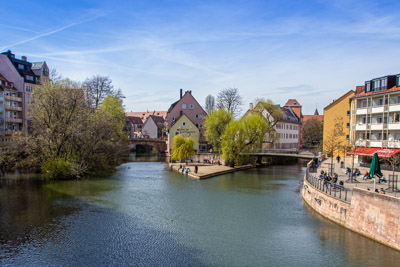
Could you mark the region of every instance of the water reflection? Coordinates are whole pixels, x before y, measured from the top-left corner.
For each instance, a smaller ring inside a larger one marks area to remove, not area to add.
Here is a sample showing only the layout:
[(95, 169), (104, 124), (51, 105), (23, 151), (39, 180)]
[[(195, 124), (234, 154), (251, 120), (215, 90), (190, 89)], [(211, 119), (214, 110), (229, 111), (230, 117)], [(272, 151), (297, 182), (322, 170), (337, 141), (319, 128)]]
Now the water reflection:
[(166, 171), (164, 162), (130, 162), (119, 167), (113, 176), (79, 180), (46, 182), (40, 179), (0, 179), (0, 264), (23, 265), (111, 265), (236, 266), (373, 266), (378, 265), (395, 266), (400, 259), (400, 253), (376, 243), (326, 220), (303, 204), (299, 190), (304, 170), (301, 163), (289, 166), (279, 166), (248, 170), (201, 181), (195, 180), (179, 174)]

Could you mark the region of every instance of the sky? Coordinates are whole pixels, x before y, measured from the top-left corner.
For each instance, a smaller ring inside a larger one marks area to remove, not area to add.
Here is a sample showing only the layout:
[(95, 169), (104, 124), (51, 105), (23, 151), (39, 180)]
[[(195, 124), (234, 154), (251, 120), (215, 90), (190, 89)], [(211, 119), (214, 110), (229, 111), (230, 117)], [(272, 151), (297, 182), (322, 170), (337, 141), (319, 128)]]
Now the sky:
[(190, 90), (199, 103), (203, 105), (208, 94), (217, 97), (218, 92), (226, 88), (237, 88), (244, 100), (243, 111), (257, 98), (271, 99), (274, 103), (284, 105), (288, 99), (296, 99), (303, 107), (303, 114), (313, 114), (316, 107), (322, 115), (325, 106), (367, 80), (390, 74), (400, 74), (399, 58), (400, 20), (397, 12), (400, 8), (400, 1), (290, 0), (271, 1), (265, 0), (228, 1), (188, 0), (153, 1), (137, 0), (126, 1), (86, 0), (73, 1), (51, 0), (3, 0), (0, 11), (0, 51), (11, 50), (17, 57), (26, 56), (32, 62), (45, 60), (50, 68), (71, 79), (81, 81), (94, 75), (110, 76), (115, 88), (121, 88), (124, 96), (125, 111), (167, 110), (172, 103), (179, 99), (179, 89)]

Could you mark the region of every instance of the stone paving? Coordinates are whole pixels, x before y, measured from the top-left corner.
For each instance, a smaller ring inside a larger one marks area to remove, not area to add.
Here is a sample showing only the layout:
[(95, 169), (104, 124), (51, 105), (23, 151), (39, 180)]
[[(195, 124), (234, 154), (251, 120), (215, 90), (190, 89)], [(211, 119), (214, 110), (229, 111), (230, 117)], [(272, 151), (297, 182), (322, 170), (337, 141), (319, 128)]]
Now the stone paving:
[[(378, 177), (371, 179), (363, 180), (364, 173), (367, 171), (369, 172), (369, 168), (365, 167), (360, 167), (359, 164), (354, 164), (354, 171), (356, 167), (361, 171), (361, 175), (356, 178), (354, 177), (352, 178), (356, 181), (352, 183), (349, 180), (349, 175), (345, 173), (346, 167), (352, 168), (352, 157), (346, 157), (345, 159), (341, 159), (341, 161), (344, 161), (344, 168), (340, 168), (340, 162), (339, 165), (335, 157), (333, 163), (334, 165), (333, 172), (336, 172), (338, 175), (338, 181), (344, 181), (344, 186), (349, 189), (353, 189), (355, 187), (362, 188), (367, 190), (374, 191), (375, 188), (379, 190), (382, 188), (384, 189), (386, 194), (399, 198), (400, 198), (400, 192), (392, 192), (388, 188), (388, 183), (378, 183)], [(326, 158), (317, 169), (317, 173), (313, 173), (312, 175), (319, 175), (322, 170), (327, 171), (328, 174), (330, 171), (331, 158)], [(382, 172), (386, 179), (389, 180), (389, 174), (392, 175), (392, 171), (382, 170)], [(395, 174), (400, 178), (400, 173), (395, 171)], [(399, 181), (398, 187), (400, 187), (400, 180)], [(373, 184), (375, 179), (375, 185)]]
[[(248, 165), (235, 168), (234, 168), (222, 165), (203, 164), (191, 163), (185, 165), (185, 163), (172, 163), (168, 166), (172, 167), (172, 170), (177, 171), (178, 171), (179, 167), (182, 166), (190, 169), (190, 171), (187, 176), (189, 176), (196, 179), (203, 179), (210, 178), (215, 176), (237, 171), (245, 169), (251, 168), (254, 166)], [(196, 174), (194, 173), (194, 169), (197, 164), (198, 168), (198, 173)]]

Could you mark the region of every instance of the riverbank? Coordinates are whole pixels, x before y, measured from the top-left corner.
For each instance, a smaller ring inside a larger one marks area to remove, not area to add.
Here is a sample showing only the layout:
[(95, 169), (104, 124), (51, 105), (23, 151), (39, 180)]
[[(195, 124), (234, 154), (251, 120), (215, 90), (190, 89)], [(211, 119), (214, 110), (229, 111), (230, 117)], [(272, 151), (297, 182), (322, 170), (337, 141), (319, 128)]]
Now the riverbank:
[[(169, 169), (174, 171), (177, 172), (182, 173), (182, 169), (178, 169), (180, 168), (180, 166), (187, 168), (190, 170), (187, 174), (183, 174), (196, 179), (206, 179), (225, 174), (248, 169), (256, 167), (255, 165), (247, 165), (235, 167), (234, 168), (226, 166), (221, 165), (201, 164), (190, 163), (186, 165), (181, 163), (170, 163), (169, 165)], [(198, 166), (198, 172), (196, 173), (194, 172), (195, 166)]]
[[(316, 178), (316, 174), (313, 174), (308, 172), (304, 177), (302, 197), (306, 204), (322, 216), (355, 232), (394, 249), (400, 251), (400, 200), (395, 194), (387, 192), (386, 194), (375, 193), (373, 189), (373, 183), (360, 180), (356, 183), (349, 183), (345, 180), (347, 176), (339, 172), (339, 180), (344, 181), (344, 189), (331, 187), (328, 190), (324, 184)], [(324, 169), (324, 163), (320, 166)]]

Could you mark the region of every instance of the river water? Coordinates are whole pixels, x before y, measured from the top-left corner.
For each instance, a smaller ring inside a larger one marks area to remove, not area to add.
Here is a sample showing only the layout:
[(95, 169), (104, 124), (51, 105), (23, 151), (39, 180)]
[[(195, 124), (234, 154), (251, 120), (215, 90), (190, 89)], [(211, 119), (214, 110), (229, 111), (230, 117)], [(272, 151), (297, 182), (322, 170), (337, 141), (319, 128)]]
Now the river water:
[(301, 199), (300, 185), (305, 169), (300, 164), (253, 169), (200, 181), (188, 178), (180, 174), (167, 171), (165, 163), (155, 162), (131, 162), (119, 166), (117, 172), (110, 177), (94, 178), (81, 180), (44, 182), (40, 179), (28, 179), (20, 178), (0, 179), (0, 265), (59, 266), (97, 266), (101, 265), (178, 266), (400, 266), (400, 253), (345, 229), (321, 217), (307, 207)]

